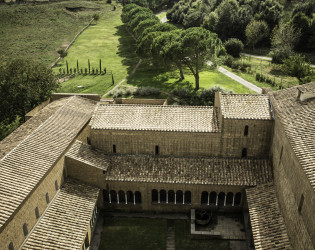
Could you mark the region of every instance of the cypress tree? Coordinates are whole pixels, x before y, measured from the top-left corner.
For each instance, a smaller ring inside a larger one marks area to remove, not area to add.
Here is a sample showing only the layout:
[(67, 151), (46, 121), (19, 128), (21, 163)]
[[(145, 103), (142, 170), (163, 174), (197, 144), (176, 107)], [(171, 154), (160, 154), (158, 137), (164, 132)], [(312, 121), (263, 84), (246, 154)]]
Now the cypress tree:
[(88, 58), (88, 65), (89, 75), (90, 73), (90, 60)]
[(100, 58), (100, 63), (99, 68), (100, 74), (102, 70), (102, 65), (101, 60)]
[(68, 62), (66, 61), (67, 74), (68, 76), (69, 73)]

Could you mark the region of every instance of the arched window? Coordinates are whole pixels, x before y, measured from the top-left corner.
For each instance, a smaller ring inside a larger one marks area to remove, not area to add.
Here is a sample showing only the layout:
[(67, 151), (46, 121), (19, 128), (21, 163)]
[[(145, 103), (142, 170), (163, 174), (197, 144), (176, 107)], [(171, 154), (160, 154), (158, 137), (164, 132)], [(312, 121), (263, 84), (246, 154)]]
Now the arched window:
[(166, 192), (163, 188), (161, 191), (160, 189), (160, 203), (166, 203)]
[(208, 203), (208, 192), (207, 191), (203, 191), (201, 195), (201, 205), (207, 205)]
[(175, 192), (173, 190), (169, 190), (168, 193), (168, 203), (174, 203), (175, 201)]
[(8, 247), (9, 250), (14, 250), (14, 247), (12, 242), (11, 241)]
[(243, 158), (247, 157), (247, 148), (243, 148), (242, 151), (242, 156)]
[(119, 199), (119, 204), (123, 204), (127, 201), (125, 199), (125, 195), (124, 191), (120, 190), (118, 193)]
[(152, 192), (152, 201), (153, 203), (157, 203), (158, 201), (158, 191), (155, 189), (153, 189)]
[(179, 189), (176, 193), (176, 204), (183, 204), (183, 192), (180, 190)]
[(117, 203), (117, 194), (115, 190), (111, 190), (110, 193), (110, 202), (113, 203)]
[(137, 204), (141, 204), (142, 200), (141, 202), (141, 192), (137, 191), (135, 193), (135, 203)]
[(218, 196), (218, 206), (220, 206), (220, 207), (224, 206), (225, 194), (224, 192), (220, 192)]
[(191, 192), (189, 191), (185, 191), (185, 198), (184, 203), (187, 204), (191, 204)]
[(109, 203), (110, 202), (109, 198), (109, 194), (108, 190), (103, 189), (103, 202), (105, 203)]
[(40, 216), (38, 207), (35, 208), (35, 214), (37, 220)]
[(133, 192), (131, 191), (127, 191), (127, 203), (130, 204), (130, 203), (133, 204), (134, 202)]
[(234, 193), (230, 192), (228, 194), (227, 192), (226, 201), (226, 205), (228, 206), (232, 206), (233, 200), (233, 194)]
[(248, 133), (249, 129), (248, 125), (246, 125), (244, 131), (244, 136), (248, 136)]
[(210, 194), (210, 205), (216, 205), (217, 197), (217, 193), (214, 191), (213, 190)]
[(236, 194), (234, 200), (234, 205), (236, 206), (240, 206), (241, 202), (241, 193), (239, 192), (237, 193)]
[(23, 225), (23, 230), (24, 236), (27, 236), (28, 234), (28, 230), (27, 225), (25, 222)]

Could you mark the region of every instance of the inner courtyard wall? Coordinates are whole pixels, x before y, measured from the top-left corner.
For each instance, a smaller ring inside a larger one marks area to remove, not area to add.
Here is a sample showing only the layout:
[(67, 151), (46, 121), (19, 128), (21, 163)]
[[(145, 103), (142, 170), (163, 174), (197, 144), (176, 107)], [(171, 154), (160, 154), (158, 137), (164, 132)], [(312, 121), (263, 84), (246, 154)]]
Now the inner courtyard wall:
[(264, 120), (242, 119), (222, 119), (222, 136), (221, 157), (242, 157), (242, 153), (243, 149), (246, 149), (246, 157), (255, 158), (268, 158), (271, 144), (272, 130), (273, 120)]
[(101, 150), (107, 154), (113, 154), (113, 145), (115, 145), (116, 153), (119, 154), (141, 154), (156, 155), (156, 146), (158, 146), (158, 154), (168, 156), (220, 156), (221, 134), (219, 133), (206, 133), (184, 132), (165, 132), (151, 131), (107, 130), (99, 130), (91, 129), (91, 145)]
[(294, 249), (315, 249), (315, 222), (314, 218), (315, 212), (315, 206), (314, 191), (306, 175), (295, 154), (280, 122), (276, 117), (272, 144), (271, 155), (273, 167), (274, 181), (281, 209), (292, 245)]

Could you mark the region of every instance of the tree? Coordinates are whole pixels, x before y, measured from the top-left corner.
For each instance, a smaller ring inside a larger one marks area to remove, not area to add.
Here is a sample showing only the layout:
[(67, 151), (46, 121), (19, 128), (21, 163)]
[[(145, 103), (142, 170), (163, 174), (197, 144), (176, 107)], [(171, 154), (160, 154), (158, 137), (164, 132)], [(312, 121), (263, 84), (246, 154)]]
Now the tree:
[(202, 22), (202, 13), (200, 11), (192, 10), (190, 12), (189, 10), (183, 21), (183, 24), (185, 28), (192, 27), (199, 27)]
[(199, 90), (199, 72), (202, 66), (204, 65), (206, 58), (216, 57), (218, 51), (221, 49), (222, 45), (221, 40), (217, 36), (217, 35), (203, 28), (199, 27), (193, 27), (182, 31), (180, 39), (181, 39), (182, 47), (181, 45), (183, 60), (183, 64), (187, 66), (195, 77), (195, 90)]
[(260, 19), (266, 21), (266, 22), (268, 25), (270, 30), (272, 30), (279, 22), (282, 12), (283, 8), (281, 4), (276, 0), (265, 0), (267, 1), (262, 1), (260, 2), (259, 13)]
[(240, 53), (244, 48), (243, 42), (236, 38), (231, 38), (225, 42), (224, 45), (225, 48), (228, 54), (232, 55), (234, 57), (240, 57)]
[(252, 47), (253, 51), (256, 44), (261, 41), (269, 35), (269, 29), (267, 23), (264, 21), (258, 21), (254, 19), (246, 26), (245, 33), (247, 41), (247, 44)]
[(140, 37), (145, 29), (159, 23), (159, 21), (155, 19), (147, 19), (149, 20), (144, 20), (142, 21), (134, 28), (133, 33), (138, 37)]
[(231, 37), (237, 37), (241, 33), (240, 28), (240, 21), (238, 15), (239, 10), (239, 6), (236, 0), (223, 0), (216, 10), (218, 16), (218, 20), (216, 32), (223, 41), (224, 41)]
[(64, 49), (60, 49), (57, 51), (61, 59), (62, 58), (63, 58), (67, 56), (67, 51), (64, 50)]
[(272, 56), (272, 62), (277, 63), (282, 63), (283, 60), (293, 55), (293, 49), (298, 40), (300, 36), (300, 32), (294, 29), (293, 25), (289, 23), (281, 23), (273, 30), (272, 35), (271, 42), (272, 48), (271, 52)]
[(5, 108), (0, 109), (0, 120), (2, 121), (6, 120), (8, 124), (16, 120), (16, 116), (24, 117), (26, 113), (49, 97), (52, 91), (56, 89), (58, 86), (55, 76), (50, 68), (47, 68), (41, 65), (31, 63), (24, 60), (14, 60), (5, 65), (0, 67), (0, 106)]
[(296, 44), (295, 48), (300, 51), (307, 50), (308, 46), (307, 47), (308, 42), (311, 32), (311, 21), (304, 13), (300, 12), (298, 12), (290, 21), (290, 23), (294, 29), (299, 31), (300, 33), (299, 41)]
[(162, 32), (157, 36), (153, 39), (152, 45), (151, 49), (153, 57), (157, 57), (163, 60), (164, 63), (168, 66), (173, 64), (179, 69), (180, 73), (180, 80), (184, 80), (183, 67), (183, 63), (184, 57), (182, 53), (183, 52), (182, 48), (181, 35), (181, 30), (174, 30), (172, 31), (166, 32)]
[(218, 20), (218, 16), (216, 12), (211, 12), (209, 15), (205, 16), (205, 18), (203, 22), (202, 27), (207, 29), (211, 31), (211, 32), (215, 32), (217, 28)]
[(283, 60), (283, 71), (290, 76), (296, 77), (299, 80), (300, 84), (304, 83), (304, 78), (310, 75), (311, 75), (311, 68), (310, 64), (305, 61), (305, 57), (299, 54), (294, 55), (296, 56), (291, 56), (288, 58)]

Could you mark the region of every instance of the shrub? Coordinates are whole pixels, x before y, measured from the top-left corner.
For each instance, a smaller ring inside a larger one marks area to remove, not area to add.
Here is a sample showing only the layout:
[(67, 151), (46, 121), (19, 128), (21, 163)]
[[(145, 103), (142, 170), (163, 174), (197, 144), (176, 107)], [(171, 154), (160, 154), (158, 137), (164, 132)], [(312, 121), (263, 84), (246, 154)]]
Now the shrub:
[(63, 58), (67, 56), (67, 51), (64, 50), (64, 49), (60, 49), (57, 51), (60, 57)]
[(112, 0), (107, 0), (106, 3), (111, 4), (112, 2)]
[(72, 74), (72, 68), (70, 68), (70, 74)]
[(232, 68), (232, 66), (234, 59), (231, 55), (225, 55), (227, 56), (223, 56), (222, 59), (222, 63), (227, 66), (231, 68)]
[(98, 75), (98, 69), (96, 69), (96, 75)]
[(104, 69), (104, 74), (106, 74), (106, 66)]
[(224, 44), (226, 50), (228, 54), (229, 54), (234, 57), (240, 57), (240, 54), (244, 48), (244, 46), (241, 40), (234, 38), (229, 38)]
[(142, 88), (137, 88), (137, 89), (134, 93), (135, 96), (147, 96), (154, 95), (158, 95), (162, 92), (160, 90), (154, 87), (140, 87)]
[(172, 91), (172, 95), (173, 94), (181, 98), (185, 99), (190, 97), (191, 95), (191, 91), (189, 89), (185, 88), (181, 88), (179, 89), (175, 89)]
[(76, 74), (76, 68), (73, 69), (74, 74)]
[(95, 69), (93, 67), (92, 69), (92, 73), (94, 76), (95, 72)]
[(86, 67), (85, 69), (85, 73), (86, 75), (88, 71)]

